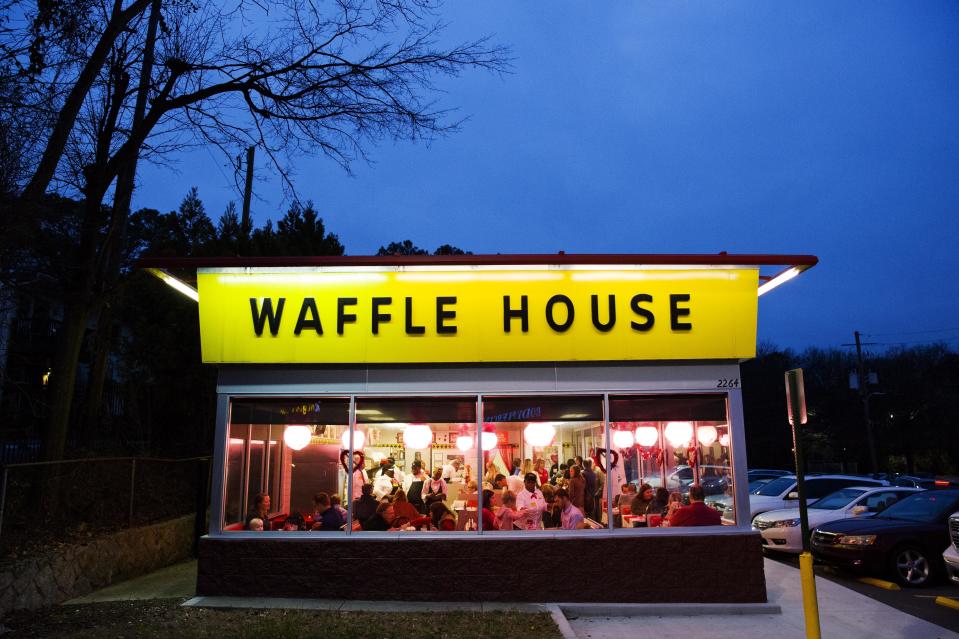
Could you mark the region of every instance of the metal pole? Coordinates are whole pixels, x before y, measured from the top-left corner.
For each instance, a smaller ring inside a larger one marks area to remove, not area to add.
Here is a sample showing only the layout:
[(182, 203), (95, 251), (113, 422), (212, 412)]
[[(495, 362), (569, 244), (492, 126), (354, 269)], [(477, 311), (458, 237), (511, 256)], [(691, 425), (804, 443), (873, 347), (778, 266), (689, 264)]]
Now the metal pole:
[(857, 365), (859, 380), (859, 393), (863, 405), (865, 428), (866, 426), (867, 441), (870, 457), (871, 469), (873, 473), (878, 473), (879, 469), (869, 408), (869, 402), (868, 379), (866, 375), (861, 346), (860, 333), (856, 330), (854, 333), (857, 356)]
[(0, 492), (0, 534), (2, 534), (3, 517), (5, 509), (5, 502), (7, 489), (8, 477), (8, 468), (4, 467), (3, 475), (2, 488), (2, 492)]
[(355, 415), (355, 395), (351, 395), (350, 399), (347, 430), (349, 441), (349, 451), (348, 462), (346, 466), (347, 478), (348, 523), (346, 529), (348, 535), (352, 533), (353, 519), (353, 502), (354, 464), (354, 437)]
[[(612, 466), (613, 460), (611, 452), (609, 413), (609, 397), (608, 393), (604, 393), (603, 398), (603, 417), (605, 434), (607, 469), (605, 480), (605, 490), (607, 498), (607, 528), (611, 530), (614, 524), (612, 506)], [(625, 459), (622, 459), (623, 463), (625, 467)]]
[(133, 528), (134, 502), (135, 481), (136, 465), (136, 458), (132, 458), (131, 463), (130, 493), (129, 508), (129, 527)]
[(484, 490), (484, 483), (485, 467), (484, 452), (482, 448), (482, 431), (484, 419), (483, 396), (478, 394), (476, 402), (476, 426), (474, 434), (474, 440), (477, 451), (478, 465), (477, 480), (478, 488), (477, 511), (477, 530), (478, 534), (483, 534), (483, 520), (482, 513), (484, 506), (483, 494)]

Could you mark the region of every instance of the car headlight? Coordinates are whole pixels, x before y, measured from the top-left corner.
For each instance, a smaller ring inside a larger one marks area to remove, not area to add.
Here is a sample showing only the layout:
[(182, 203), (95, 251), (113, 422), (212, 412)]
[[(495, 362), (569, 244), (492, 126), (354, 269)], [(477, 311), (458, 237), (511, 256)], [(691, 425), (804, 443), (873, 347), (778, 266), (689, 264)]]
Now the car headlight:
[(799, 518), (795, 518), (793, 519), (781, 520), (773, 522), (773, 527), (777, 528), (794, 527), (799, 526), (801, 522)]
[(861, 546), (874, 544), (877, 538), (877, 535), (842, 535), (837, 539), (836, 543), (842, 545), (852, 545)]

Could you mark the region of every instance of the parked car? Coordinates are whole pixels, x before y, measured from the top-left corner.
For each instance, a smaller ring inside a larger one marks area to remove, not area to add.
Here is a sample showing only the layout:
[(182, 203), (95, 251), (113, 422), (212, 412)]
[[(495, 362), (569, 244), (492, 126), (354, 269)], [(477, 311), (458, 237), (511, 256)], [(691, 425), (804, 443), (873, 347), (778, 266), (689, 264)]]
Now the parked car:
[(949, 485), (949, 482), (938, 483), (934, 478), (903, 475), (898, 475), (892, 480), (892, 484), (896, 486), (913, 487), (927, 489), (931, 489), (939, 487), (945, 487)]
[(943, 556), (949, 578), (955, 583), (959, 583), (959, 512), (955, 512), (949, 518), (948, 524), (951, 544), (946, 549)]
[[(731, 507), (734, 502), (734, 495), (726, 494), (721, 494), (717, 495), (708, 495), (705, 500), (706, 505), (710, 506), (722, 512), (728, 507)], [(768, 483), (772, 479), (768, 478), (754, 479), (748, 482), (748, 489), (749, 494), (754, 494), (762, 486)]]
[(959, 509), (959, 489), (946, 489), (919, 492), (904, 498), (876, 516), (865, 519), (845, 519), (816, 527), (811, 536), (811, 548), (815, 557), (825, 562), (856, 571), (889, 576), (901, 584), (909, 586), (924, 586), (930, 584), (945, 569), (941, 556), (951, 541), (947, 521), (951, 513)]
[[(750, 494), (750, 522), (758, 514), (772, 510), (798, 506), (797, 478), (791, 475), (772, 480), (763, 486), (754, 494)], [(816, 500), (839, 489), (852, 486), (875, 487), (889, 485), (887, 481), (870, 479), (851, 475), (816, 475), (805, 478), (805, 490), (808, 507)], [(734, 507), (730, 505), (724, 512), (722, 517), (724, 525), (735, 525)]]
[(748, 469), (747, 476), (750, 481), (761, 479), (774, 479), (780, 477), (793, 475), (793, 471), (769, 469)]
[[(822, 498), (807, 509), (808, 522), (811, 529), (835, 520), (857, 517), (872, 517), (903, 498), (920, 490), (916, 488), (890, 487), (865, 487), (855, 486), (841, 489)], [(752, 521), (753, 528), (761, 532), (765, 549), (791, 553), (802, 553), (802, 542), (799, 507), (768, 511), (757, 515)]]

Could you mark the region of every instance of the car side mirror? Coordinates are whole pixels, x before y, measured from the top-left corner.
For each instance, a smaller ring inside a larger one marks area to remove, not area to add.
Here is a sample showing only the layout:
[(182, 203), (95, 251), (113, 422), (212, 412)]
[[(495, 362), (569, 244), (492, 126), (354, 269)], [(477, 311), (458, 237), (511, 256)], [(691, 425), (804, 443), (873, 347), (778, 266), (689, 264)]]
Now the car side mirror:
[(786, 497), (787, 500), (795, 500), (799, 499), (799, 493), (795, 491), (788, 493)]
[(869, 510), (867, 506), (861, 505), (857, 505), (852, 508), (851, 513), (855, 516), (861, 515)]

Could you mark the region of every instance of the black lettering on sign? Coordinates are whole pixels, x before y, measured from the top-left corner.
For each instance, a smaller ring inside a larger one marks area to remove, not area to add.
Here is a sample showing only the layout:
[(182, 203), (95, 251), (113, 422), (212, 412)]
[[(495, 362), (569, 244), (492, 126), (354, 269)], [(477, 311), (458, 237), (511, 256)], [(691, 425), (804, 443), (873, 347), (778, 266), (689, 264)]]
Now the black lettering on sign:
[(458, 327), (445, 324), (446, 320), (453, 320), (456, 316), (456, 310), (445, 310), (446, 306), (455, 304), (458, 299), (454, 296), (448, 297), (436, 297), (436, 332), (439, 334), (455, 334)]
[(596, 329), (602, 332), (608, 332), (614, 327), (616, 320), (615, 295), (608, 295), (608, 319), (606, 323), (602, 323), (599, 318), (599, 295), (591, 295), (591, 307), (592, 321)]
[(410, 297), (405, 297), (405, 304), (406, 315), (405, 320), (405, 327), (407, 335), (421, 335), (425, 333), (425, 326), (415, 326), (413, 323), (413, 299)]
[(382, 306), (390, 305), (392, 302), (392, 297), (372, 297), (372, 334), (377, 335), (379, 331), (379, 324), (391, 320), (391, 313), (381, 313), (378, 309)]
[(344, 327), (346, 323), (355, 323), (357, 318), (355, 314), (351, 313), (346, 313), (346, 306), (355, 306), (357, 303), (357, 298), (338, 298), (337, 327), (337, 333), (342, 336), (344, 332)]
[(642, 322), (631, 321), (631, 328), (636, 331), (647, 332), (653, 328), (655, 321), (655, 317), (651, 310), (639, 306), (643, 303), (653, 303), (653, 297), (648, 294), (636, 294), (631, 300), (630, 305), (633, 312), (645, 320)]
[[(569, 329), (573, 323), (575, 314), (574, 307), (571, 299), (564, 295), (560, 294), (551, 297), (546, 304), (546, 321), (553, 330), (557, 332), (564, 332)], [(562, 323), (558, 323), (555, 319), (553, 309), (556, 304), (562, 304), (566, 306), (567, 310), (566, 320)]]
[(504, 311), (503, 319), (504, 323), (504, 332), (510, 333), (511, 329), (511, 320), (518, 318), (521, 320), (521, 329), (523, 333), (527, 333), (529, 328), (528, 313), (528, 296), (522, 294), (520, 308), (517, 310), (512, 309), (510, 305), (510, 296), (507, 295), (503, 297)]
[(692, 324), (687, 322), (680, 322), (678, 318), (690, 316), (690, 309), (685, 307), (679, 307), (679, 302), (690, 302), (690, 294), (670, 294), (670, 315), (671, 329), (675, 331), (687, 331), (692, 329)]
[(253, 325), (255, 333), (258, 337), (262, 335), (265, 323), (269, 322), (270, 332), (274, 337), (278, 333), (282, 314), (285, 302), (285, 298), (279, 298), (275, 314), (271, 298), (264, 298), (262, 309), (258, 309), (256, 298), (250, 298), (250, 303)]
[[(294, 330), (294, 335), (299, 335), (304, 328), (308, 329), (311, 328), (315, 330), (316, 334), (321, 335), (323, 334), (322, 326), (314, 298), (306, 297), (303, 301)], [(307, 313), (312, 317), (307, 320)]]

